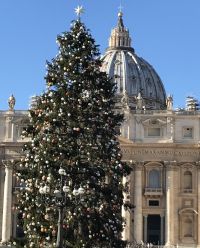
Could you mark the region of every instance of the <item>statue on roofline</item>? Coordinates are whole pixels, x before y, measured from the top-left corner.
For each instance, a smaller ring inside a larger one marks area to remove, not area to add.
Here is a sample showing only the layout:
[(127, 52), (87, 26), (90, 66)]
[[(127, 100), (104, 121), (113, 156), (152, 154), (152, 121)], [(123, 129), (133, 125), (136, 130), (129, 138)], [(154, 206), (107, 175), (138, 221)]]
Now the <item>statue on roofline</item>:
[(172, 110), (173, 108), (173, 96), (172, 95), (168, 95), (166, 100), (167, 110)]
[(146, 109), (145, 102), (142, 96), (142, 93), (143, 89), (141, 87), (138, 94), (135, 98), (136, 102), (136, 110), (145, 110)]
[(9, 111), (13, 111), (14, 109), (14, 108), (16, 101), (15, 96), (14, 98), (13, 93), (8, 99)]

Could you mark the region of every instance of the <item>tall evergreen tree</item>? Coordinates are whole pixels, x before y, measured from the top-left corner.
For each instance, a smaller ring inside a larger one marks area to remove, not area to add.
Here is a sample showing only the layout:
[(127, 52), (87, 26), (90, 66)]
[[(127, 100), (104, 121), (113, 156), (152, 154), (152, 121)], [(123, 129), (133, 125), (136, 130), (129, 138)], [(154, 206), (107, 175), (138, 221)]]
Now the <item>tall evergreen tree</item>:
[(122, 225), (121, 208), (123, 204), (123, 192), (122, 177), (130, 173), (130, 168), (121, 161), (120, 149), (117, 137), (123, 116), (114, 111), (114, 97), (116, 86), (101, 69), (101, 62), (97, 45), (83, 23), (79, 19), (73, 22), (69, 32), (64, 32), (56, 38), (59, 48), (59, 53), (52, 61), (47, 63), (47, 69), (46, 80), (47, 90), (37, 98), (36, 103), (30, 111), (30, 124), (23, 133), (24, 137), (29, 137), (31, 142), (24, 146), (24, 157), (17, 173), (17, 177), (23, 187), (18, 195), (18, 210), (22, 217), (27, 243), (25, 247), (56, 247), (56, 236), (59, 231), (57, 226), (59, 210), (61, 208), (61, 228), (63, 232), (63, 247), (89, 248), (96, 247), (124, 247), (125, 243), (121, 239)]

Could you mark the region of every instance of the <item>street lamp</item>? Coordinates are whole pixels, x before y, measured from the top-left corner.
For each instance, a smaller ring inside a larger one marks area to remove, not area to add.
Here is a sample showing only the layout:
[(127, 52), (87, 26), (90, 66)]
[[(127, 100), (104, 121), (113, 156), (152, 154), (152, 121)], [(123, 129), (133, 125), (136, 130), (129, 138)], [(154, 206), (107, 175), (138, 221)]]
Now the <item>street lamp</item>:
[[(66, 180), (66, 171), (61, 167), (58, 171), (60, 178), (59, 184), (54, 191), (52, 192), (49, 186), (48, 185), (42, 186), (39, 189), (39, 193), (43, 195), (47, 194), (51, 194), (53, 193), (53, 195), (55, 198), (55, 203), (58, 209), (58, 225), (56, 247), (59, 248), (63, 248), (63, 213), (69, 199), (68, 194), (71, 190), (71, 188), (69, 185), (70, 182)], [(72, 194), (75, 196), (80, 196), (83, 194), (84, 194), (85, 189), (80, 186), (79, 188), (75, 188), (72, 190)]]

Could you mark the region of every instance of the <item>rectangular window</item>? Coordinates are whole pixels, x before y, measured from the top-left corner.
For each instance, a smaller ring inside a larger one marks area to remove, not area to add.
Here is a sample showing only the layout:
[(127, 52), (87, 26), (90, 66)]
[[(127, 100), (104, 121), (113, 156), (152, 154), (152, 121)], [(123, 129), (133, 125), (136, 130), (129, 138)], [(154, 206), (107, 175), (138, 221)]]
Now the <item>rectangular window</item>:
[(149, 206), (159, 206), (159, 201), (157, 200), (149, 200)]
[(193, 138), (193, 128), (191, 127), (184, 127), (183, 130), (183, 138)]

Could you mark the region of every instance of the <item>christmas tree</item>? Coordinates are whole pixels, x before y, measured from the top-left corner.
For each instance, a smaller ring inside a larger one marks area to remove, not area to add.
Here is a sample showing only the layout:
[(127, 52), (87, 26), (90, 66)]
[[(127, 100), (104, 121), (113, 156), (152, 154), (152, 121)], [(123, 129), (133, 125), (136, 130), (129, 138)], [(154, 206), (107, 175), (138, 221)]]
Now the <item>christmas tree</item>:
[(30, 124), (23, 133), (23, 137), (29, 137), (31, 142), (24, 146), (24, 157), (17, 172), (17, 178), (22, 187), (18, 195), (18, 210), (22, 220), (27, 243), (24, 247), (36, 248), (41, 247), (83, 247), (87, 248), (98, 247), (125, 247), (125, 242), (121, 241), (122, 223), (121, 210), (123, 203), (123, 192), (122, 177), (130, 173), (130, 167), (122, 162), (118, 138), (120, 125), (124, 117), (114, 111), (114, 97), (116, 86), (101, 69), (101, 63), (98, 47), (87, 29), (80, 19), (81, 7), (76, 10), (80, 18), (73, 22), (69, 32), (64, 32), (56, 38), (59, 48), (59, 53), (52, 61), (47, 63), (46, 85), (47, 89), (44, 93), (37, 97), (30, 112)]

